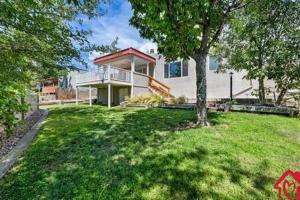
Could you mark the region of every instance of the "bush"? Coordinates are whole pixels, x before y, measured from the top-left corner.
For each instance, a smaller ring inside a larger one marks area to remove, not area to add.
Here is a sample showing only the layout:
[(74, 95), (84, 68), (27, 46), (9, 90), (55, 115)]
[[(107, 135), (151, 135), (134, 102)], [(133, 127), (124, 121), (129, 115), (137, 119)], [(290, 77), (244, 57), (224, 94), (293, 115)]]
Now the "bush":
[(146, 103), (149, 99), (149, 97), (141, 96), (134, 96), (132, 97), (127, 99), (128, 102), (131, 103)]
[(162, 104), (166, 102), (166, 100), (162, 97), (158, 95), (154, 94), (152, 95), (151, 95), (148, 101), (148, 103), (152, 103), (153, 105), (153, 103)]
[(129, 98), (125, 99), (130, 103), (149, 103), (153, 104), (156, 103), (161, 104), (166, 102), (166, 100), (162, 97), (158, 95), (154, 94), (150, 96), (136, 96)]
[(57, 92), (57, 98), (60, 100), (75, 99), (76, 97), (76, 93), (74, 89), (58, 89)]
[(231, 105), (238, 104), (238, 102), (234, 99), (230, 100), (226, 102), (227, 105)]
[(169, 103), (172, 104), (183, 104), (187, 103), (187, 98), (185, 96), (181, 96), (177, 98), (173, 98), (169, 100)]
[(28, 107), (28, 105), (23, 102), (22, 99), (24, 99), (25, 93), (25, 89), (23, 85), (15, 83), (12, 83), (9, 85), (0, 84), (0, 122), (1, 126), (3, 126), (6, 132), (10, 133), (15, 125), (17, 121), (15, 115), (15, 113), (23, 113), (27, 111)]
[(177, 103), (179, 104), (183, 104), (187, 103), (187, 98), (185, 96), (181, 96), (177, 98)]

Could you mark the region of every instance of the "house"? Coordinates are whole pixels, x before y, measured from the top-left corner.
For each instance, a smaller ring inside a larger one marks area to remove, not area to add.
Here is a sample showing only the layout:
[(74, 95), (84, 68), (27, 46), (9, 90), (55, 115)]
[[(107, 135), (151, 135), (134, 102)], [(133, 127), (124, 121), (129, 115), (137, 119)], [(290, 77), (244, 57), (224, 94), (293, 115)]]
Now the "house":
[[(185, 96), (191, 104), (196, 101), (196, 63), (192, 60), (178, 60), (170, 63), (166, 62), (163, 56), (154, 53), (148, 54), (133, 48), (128, 48), (118, 52), (96, 58), (93, 63), (98, 66), (97, 70), (81, 73), (76, 76), (76, 94), (78, 97), (79, 93), (78, 87), (88, 87), (90, 92), (93, 88), (97, 88), (97, 101), (109, 106), (113, 105), (117, 105), (127, 97), (142, 95), (148, 95), (152, 93), (158, 94), (165, 97), (174, 97)], [(232, 93), (230, 90), (230, 73), (216, 73), (220, 63), (213, 57), (208, 57), (207, 62), (207, 94), (208, 100), (213, 102), (230, 98), (230, 92), (235, 99), (248, 100), (257, 100), (257, 97), (253, 94), (258, 87), (258, 82), (255, 80), (244, 80), (245, 72), (233, 72), (232, 77)], [(272, 82), (266, 81), (266, 87), (274, 87)], [(92, 105), (92, 98), (90, 98), (90, 105)]]
[[(79, 73), (87, 72), (85, 71), (87, 70), (77, 69), (69, 69), (66, 75), (64, 76), (48, 78), (48, 79), (39, 80), (36, 86), (39, 92), (39, 100), (41, 103), (54, 102), (58, 100), (66, 100), (75, 99), (76, 77)], [(89, 92), (87, 88), (80, 88), (80, 92), (81, 96), (77, 98), (84, 99), (88, 99), (89, 95)], [(96, 96), (96, 90), (92, 90), (93, 97)]]
[(57, 99), (58, 83), (58, 78), (49, 78), (47, 79), (39, 80), (38, 85), (37, 83), (37, 87), (39, 91), (40, 102), (46, 99), (49, 100), (55, 100)]

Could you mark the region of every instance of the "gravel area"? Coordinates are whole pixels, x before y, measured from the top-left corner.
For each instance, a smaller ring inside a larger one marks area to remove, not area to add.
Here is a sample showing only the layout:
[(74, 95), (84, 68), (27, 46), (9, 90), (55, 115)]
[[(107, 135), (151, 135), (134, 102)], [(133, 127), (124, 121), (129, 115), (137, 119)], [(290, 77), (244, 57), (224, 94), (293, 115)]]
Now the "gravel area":
[(26, 118), (24, 123), (19, 125), (19, 127), (17, 127), (13, 133), (8, 136), (0, 132), (0, 159), (10, 151), (14, 147), (15, 147), (18, 142), (32, 127), (40, 118), (43, 114), (43, 110), (38, 110), (36, 111)]

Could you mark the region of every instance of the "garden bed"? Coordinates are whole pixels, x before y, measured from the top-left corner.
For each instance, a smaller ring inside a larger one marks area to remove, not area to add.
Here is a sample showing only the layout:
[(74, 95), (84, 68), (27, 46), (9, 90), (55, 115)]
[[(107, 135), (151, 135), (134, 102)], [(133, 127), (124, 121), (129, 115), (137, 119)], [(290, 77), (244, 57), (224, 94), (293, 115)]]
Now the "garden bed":
[(175, 109), (193, 110), (195, 109), (195, 104), (162, 104), (162, 105), (158, 107), (162, 108)]
[(121, 106), (132, 107), (146, 107), (144, 108), (152, 107), (156, 107), (152, 104), (148, 103), (131, 103), (125, 102), (127, 103), (121, 103)]
[[(60, 104), (58, 105), (72, 103), (76, 103), (76, 99), (68, 99), (64, 100), (57, 100), (41, 101), (40, 100), (39, 105), (51, 105)], [(83, 100), (81, 99), (77, 101), (80, 103), (85, 102), (87, 102), (90, 100)]]
[(122, 101), (121, 106), (132, 107), (143, 107), (147, 108), (156, 107), (170, 109), (179, 109), (190, 110), (194, 110), (195, 106), (195, 104), (166, 104), (148, 103), (133, 103), (123, 102)]
[(43, 110), (38, 110), (36, 111), (27, 117), (23, 123), (20, 122), (19, 126), (9, 135), (4, 134), (4, 132), (0, 132), (0, 158), (1, 158), (9, 152), (18, 142), (32, 127), (40, 118), (43, 114)]
[(284, 106), (272, 106), (254, 105), (230, 105), (229, 110), (232, 111), (246, 112), (259, 113), (264, 113), (275, 114), (292, 116), (296, 116), (297, 114), (297, 110)]
[[(262, 105), (247, 105), (235, 104), (231, 105), (227, 104), (217, 104), (213, 106), (208, 106), (209, 111), (222, 111), (229, 112), (227, 111), (238, 112), (247, 112), (256, 113), (273, 114), (291, 116), (298, 116), (300, 112), (296, 109), (285, 106)], [(176, 109), (191, 110), (195, 110), (196, 106), (195, 104), (189, 103), (178, 104), (166, 103), (160, 103), (162, 104), (154, 103), (137, 103), (123, 102), (122, 101), (121, 106), (128, 107), (146, 107), (144, 108), (156, 107), (168, 109)]]

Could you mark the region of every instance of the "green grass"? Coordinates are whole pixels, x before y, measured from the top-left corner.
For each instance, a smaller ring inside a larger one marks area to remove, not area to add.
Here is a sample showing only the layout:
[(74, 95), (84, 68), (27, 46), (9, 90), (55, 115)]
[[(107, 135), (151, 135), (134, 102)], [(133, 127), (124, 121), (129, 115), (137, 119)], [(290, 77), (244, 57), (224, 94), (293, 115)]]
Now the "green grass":
[(50, 114), (39, 134), (27, 151), (24, 156), (0, 182), (0, 199), (130, 199), (276, 199), (277, 192), (272, 188), (276, 180), (287, 169), (300, 170), (300, 120), (281, 116), (248, 114), (244, 113), (210, 113), (209, 116), (212, 126), (208, 128), (200, 128), (181, 131), (175, 131), (179, 126), (189, 120), (194, 120), (194, 114), (190, 111), (156, 109), (122, 108), (117, 107), (110, 110), (100, 106), (64, 106), (50, 108)]

